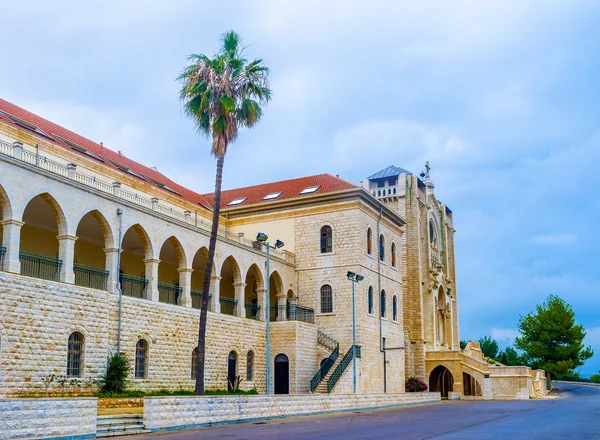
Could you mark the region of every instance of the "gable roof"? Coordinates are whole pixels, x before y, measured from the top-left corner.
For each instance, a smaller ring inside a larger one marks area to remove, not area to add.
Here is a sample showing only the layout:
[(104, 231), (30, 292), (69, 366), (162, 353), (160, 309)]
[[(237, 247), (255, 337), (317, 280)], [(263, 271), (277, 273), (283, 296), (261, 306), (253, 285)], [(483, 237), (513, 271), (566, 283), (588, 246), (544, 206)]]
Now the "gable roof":
[(398, 176), (402, 174), (412, 175), (413, 173), (403, 168), (391, 165), (386, 168), (372, 175), (367, 178), (369, 180), (375, 180), (389, 177), (393, 177)]
[(102, 145), (88, 139), (0, 98), (0, 121), (4, 122), (36, 135), (50, 140), (55, 144), (77, 154), (94, 159), (108, 167), (135, 177), (152, 186), (180, 196), (187, 201), (209, 209), (210, 205), (203, 196), (176, 183), (156, 170), (143, 165)]
[[(246, 187), (222, 191), (221, 196), (221, 209), (227, 209), (229, 204), (235, 200), (244, 199), (243, 201), (232, 206), (244, 206), (300, 197), (305, 197), (299, 193), (306, 189), (319, 186), (316, 190), (306, 194), (321, 194), (328, 193), (350, 189), (355, 189), (360, 187), (345, 180), (333, 175), (325, 173), (317, 175), (309, 176), (269, 183)], [(214, 193), (203, 195), (211, 204), (214, 203)], [(279, 196), (266, 200), (263, 199), (268, 195), (281, 192)]]

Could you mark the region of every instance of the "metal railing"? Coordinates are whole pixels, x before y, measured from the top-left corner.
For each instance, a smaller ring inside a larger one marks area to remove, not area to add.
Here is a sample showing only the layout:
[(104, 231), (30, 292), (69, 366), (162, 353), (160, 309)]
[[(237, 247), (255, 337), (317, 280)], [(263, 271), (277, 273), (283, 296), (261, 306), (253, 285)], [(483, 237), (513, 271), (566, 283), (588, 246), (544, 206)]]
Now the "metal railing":
[[(346, 354), (342, 360), (338, 365), (332, 374), (329, 378), (327, 383), (327, 387), (328, 393), (330, 393), (352, 360), (353, 358), (353, 350), (351, 346), (350, 349)], [(361, 357), (361, 346), (356, 345), (356, 357), (359, 358)]]
[(159, 301), (165, 303), (176, 305), (179, 303), (179, 298), (184, 288), (173, 284), (159, 282), (157, 283), (159, 294)]
[(2, 246), (0, 246), (0, 270), (3, 270), (4, 268), (4, 260), (6, 253), (6, 247)]
[(246, 318), (258, 320), (260, 315), (260, 305), (251, 303), (245, 303), (246, 314)]
[(334, 350), (336, 346), (339, 346), (339, 343), (334, 339), (318, 329), (317, 334), (317, 343), (322, 346), (329, 349), (330, 350)]
[(133, 275), (120, 274), (120, 281), (122, 293), (124, 295), (139, 298), (143, 298), (149, 283), (148, 279), (132, 276)]
[(308, 323), (314, 323), (314, 309), (306, 307), (296, 304), (291, 303), (287, 305), (286, 310), (286, 314), (287, 320), (296, 321), (300, 321)]
[(108, 271), (106, 270), (79, 264), (74, 264), (73, 268), (75, 276), (75, 284), (80, 286), (103, 290), (107, 290)]
[(235, 310), (238, 303), (238, 300), (225, 297), (220, 297), (219, 300), (222, 314), (235, 315)]
[[(202, 291), (192, 289), (190, 293), (191, 293), (192, 304), (192, 308), (199, 309), (201, 308), (202, 298)], [(209, 305), (209, 311), (210, 309), (210, 303), (212, 296), (211, 294), (208, 295)]]
[(55, 281), (59, 281), (60, 269), (62, 265), (62, 260), (46, 257), (23, 251), (19, 252), (19, 258), (21, 265), (20, 273), (23, 275), (43, 279)]
[(327, 375), (332, 367), (335, 363), (339, 356), (339, 344), (336, 345), (329, 357), (323, 361), (320, 368), (314, 376), (311, 381), (311, 392), (314, 392), (318, 386)]

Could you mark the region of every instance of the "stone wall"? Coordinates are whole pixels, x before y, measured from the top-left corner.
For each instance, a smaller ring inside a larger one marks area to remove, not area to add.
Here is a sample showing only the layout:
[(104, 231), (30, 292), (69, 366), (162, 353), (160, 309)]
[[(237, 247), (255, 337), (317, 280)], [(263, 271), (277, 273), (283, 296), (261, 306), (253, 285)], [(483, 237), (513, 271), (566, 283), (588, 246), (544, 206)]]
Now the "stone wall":
[(535, 397), (534, 387), (530, 368), (522, 366), (512, 367), (508, 367), (504, 366), (500, 367), (492, 366), (490, 369), (490, 377), (493, 399), (510, 400), (526, 400)]
[(49, 439), (54, 438), (69, 439), (96, 438), (97, 398), (78, 398), (76, 399), (0, 399), (0, 439), (31, 439), (42, 438)]
[(186, 429), (224, 423), (234, 423), (262, 419), (285, 417), (362, 409), (367, 409), (439, 402), (440, 398), (439, 393), (430, 393), (348, 395), (344, 394), (323, 394), (288, 396), (238, 396), (216, 397), (166, 397), (144, 398), (144, 423), (146, 428), (155, 431), (166, 429)]

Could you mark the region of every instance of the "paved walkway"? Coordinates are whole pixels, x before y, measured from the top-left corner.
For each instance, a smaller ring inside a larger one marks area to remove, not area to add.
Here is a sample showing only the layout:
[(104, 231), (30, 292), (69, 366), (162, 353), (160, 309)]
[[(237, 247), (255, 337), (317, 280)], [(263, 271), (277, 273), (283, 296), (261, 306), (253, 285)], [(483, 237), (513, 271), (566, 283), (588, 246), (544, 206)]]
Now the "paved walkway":
[(517, 401), (458, 401), (412, 407), (321, 416), (302, 417), (206, 428), (195, 430), (127, 437), (131, 440), (159, 438), (163, 440), (221, 439), (321, 439), (325, 440), (338, 439), (354, 440), (359, 439), (445, 440), (454, 439), (476, 440), (483, 439), (521, 440), (584, 439), (600, 439), (600, 388), (563, 384), (559, 384), (556, 393), (560, 398), (541, 400)]

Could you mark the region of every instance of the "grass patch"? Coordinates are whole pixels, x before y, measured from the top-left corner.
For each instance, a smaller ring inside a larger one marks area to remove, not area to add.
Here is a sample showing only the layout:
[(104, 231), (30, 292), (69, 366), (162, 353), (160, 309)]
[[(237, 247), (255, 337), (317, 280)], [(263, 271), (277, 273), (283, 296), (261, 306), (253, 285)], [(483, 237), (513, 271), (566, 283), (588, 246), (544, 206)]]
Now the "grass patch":
[[(181, 390), (171, 390), (163, 389), (163, 390), (143, 392), (145, 391), (126, 391), (118, 393), (105, 391), (102, 391), (96, 394), (96, 397), (101, 398), (135, 398), (169, 396), (194, 396), (194, 390), (179, 389)], [(205, 396), (234, 395), (257, 395), (259, 394), (257, 390), (253, 389), (246, 391), (241, 390), (231, 391), (216, 389), (218, 390), (205, 390)]]

